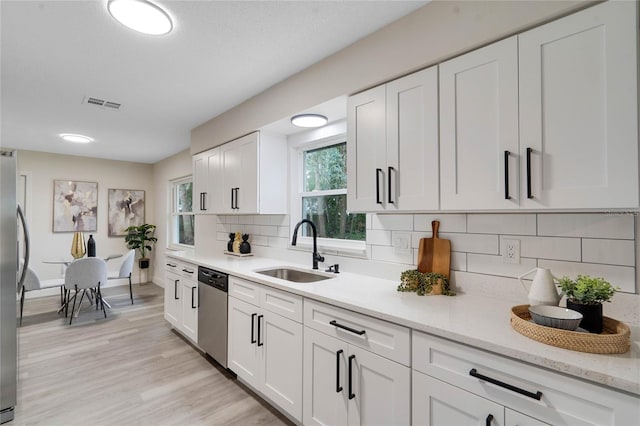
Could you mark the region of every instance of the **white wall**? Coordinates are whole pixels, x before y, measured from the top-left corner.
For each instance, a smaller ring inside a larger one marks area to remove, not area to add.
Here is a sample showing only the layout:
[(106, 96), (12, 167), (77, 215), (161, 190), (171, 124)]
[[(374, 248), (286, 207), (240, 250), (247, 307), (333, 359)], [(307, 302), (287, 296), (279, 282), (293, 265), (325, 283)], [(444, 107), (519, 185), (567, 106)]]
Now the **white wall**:
[[(30, 151), (18, 151), (18, 171), (27, 173), (32, 178), (29, 186), (31, 205), (27, 207), (31, 240), (31, 265), (42, 279), (58, 278), (61, 273), (61, 266), (46, 264), (42, 260), (71, 258), (70, 252), (73, 232), (53, 233), (53, 181), (58, 179), (98, 182), (97, 232), (85, 232), (85, 242), (92, 233), (96, 242), (97, 256), (104, 257), (110, 254), (124, 253), (128, 250), (124, 242), (124, 237), (108, 237), (108, 189), (132, 189), (145, 191), (145, 222), (155, 223), (155, 196), (152, 175), (152, 166), (148, 164), (79, 157)], [(134, 282), (139, 282), (136, 263), (132, 277)], [(117, 269), (118, 259), (110, 261), (110, 269)], [(109, 284), (124, 284), (119, 281)]]

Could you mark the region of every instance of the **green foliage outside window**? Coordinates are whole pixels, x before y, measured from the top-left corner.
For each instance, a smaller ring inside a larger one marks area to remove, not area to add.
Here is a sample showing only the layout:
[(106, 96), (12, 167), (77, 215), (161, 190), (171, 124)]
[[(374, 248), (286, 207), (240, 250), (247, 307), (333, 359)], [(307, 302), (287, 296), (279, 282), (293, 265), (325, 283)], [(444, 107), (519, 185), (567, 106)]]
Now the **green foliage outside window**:
[[(304, 179), (302, 203), (302, 217), (312, 220), (317, 225), (319, 237), (328, 238), (354, 240), (365, 240), (366, 234), (366, 214), (349, 214), (346, 209), (346, 191), (347, 181), (346, 158), (346, 142), (345, 142), (304, 152)], [(304, 235), (308, 236), (310, 232), (308, 228), (303, 228)], [(308, 193), (319, 192), (312, 195)]]

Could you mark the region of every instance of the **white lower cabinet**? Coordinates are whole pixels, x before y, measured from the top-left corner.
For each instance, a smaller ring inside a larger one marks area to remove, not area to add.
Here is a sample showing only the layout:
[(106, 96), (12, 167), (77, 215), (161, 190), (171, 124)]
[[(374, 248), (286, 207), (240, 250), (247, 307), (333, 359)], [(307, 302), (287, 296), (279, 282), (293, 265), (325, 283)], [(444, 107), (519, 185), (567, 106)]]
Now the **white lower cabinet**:
[[(369, 351), (345, 340), (325, 334), (305, 326), (304, 333), (304, 407), (303, 424), (310, 425), (406, 425), (411, 424), (410, 413), (410, 368)], [(366, 329), (356, 322), (355, 318), (350, 321), (348, 314), (342, 316), (349, 326), (366, 332), (356, 337), (362, 344), (367, 342)], [(305, 319), (310, 308), (305, 299)], [(311, 301), (314, 306), (323, 305)], [(334, 311), (340, 308), (330, 307)]]
[(302, 352), (303, 330), (302, 324), (269, 310), (270, 304), (266, 302), (275, 299), (282, 302), (279, 306), (301, 306), (301, 297), (265, 287), (251, 282), (231, 277), (229, 294), (239, 294), (238, 289), (253, 289), (255, 293), (261, 295), (254, 300), (259, 304), (252, 304), (233, 296), (229, 297), (228, 306), (228, 368), (234, 372), (245, 382), (297, 420), (302, 420)]
[(164, 302), (164, 315), (166, 320), (177, 330), (182, 334), (197, 344), (198, 306), (198, 296), (197, 267), (194, 265), (178, 262), (169, 258), (166, 263), (165, 271)]
[(414, 331), (412, 336), (413, 396), (413, 423), (419, 425), (475, 424), (480, 425), (599, 425), (636, 425), (640, 416), (640, 398), (583, 381), (458, 343), (423, 333)]

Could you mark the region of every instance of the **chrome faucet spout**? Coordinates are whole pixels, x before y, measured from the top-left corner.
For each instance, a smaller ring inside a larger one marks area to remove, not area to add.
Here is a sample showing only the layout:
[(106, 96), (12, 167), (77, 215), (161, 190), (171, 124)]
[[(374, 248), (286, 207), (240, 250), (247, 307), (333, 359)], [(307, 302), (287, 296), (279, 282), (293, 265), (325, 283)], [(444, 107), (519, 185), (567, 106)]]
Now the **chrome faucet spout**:
[(307, 219), (303, 219), (295, 225), (292, 238), (291, 245), (295, 246), (297, 243), (297, 238), (298, 230), (303, 223), (309, 224), (312, 230), (313, 242), (313, 269), (318, 269), (318, 262), (324, 262), (324, 257), (319, 254), (317, 250), (317, 229), (315, 225), (311, 220)]

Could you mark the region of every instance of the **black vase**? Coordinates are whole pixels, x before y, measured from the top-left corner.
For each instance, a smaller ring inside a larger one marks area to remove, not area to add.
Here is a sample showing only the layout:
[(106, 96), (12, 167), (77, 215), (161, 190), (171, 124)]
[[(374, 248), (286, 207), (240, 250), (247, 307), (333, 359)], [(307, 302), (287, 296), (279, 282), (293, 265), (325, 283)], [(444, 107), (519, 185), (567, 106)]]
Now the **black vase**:
[(233, 252), (233, 244), (235, 237), (235, 233), (230, 233), (229, 236), (230, 239), (227, 244), (227, 251), (229, 252)]
[(96, 244), (94, 239), (92, 235), (91, 234), (87, 242), (87, 257), (96, 257)]
[(248, 240), (249, 236), (248, 234), (244, 234), (243, 236), (242, 234), (242, 242), (240, 245), (240, 253), (243, 254), (247, 254), (251, 252), (251, 248), (250, 243), (246, 240)]
[(569, 299), (567, 301), (567, 308), (579, 312), (584, 316), (579, 326), (580, 327), (592, 333), (602, 333), (603, 329), (603, 320), (602, 305), (601, 303), (595, 304), (585, 304), (574, 302)]

